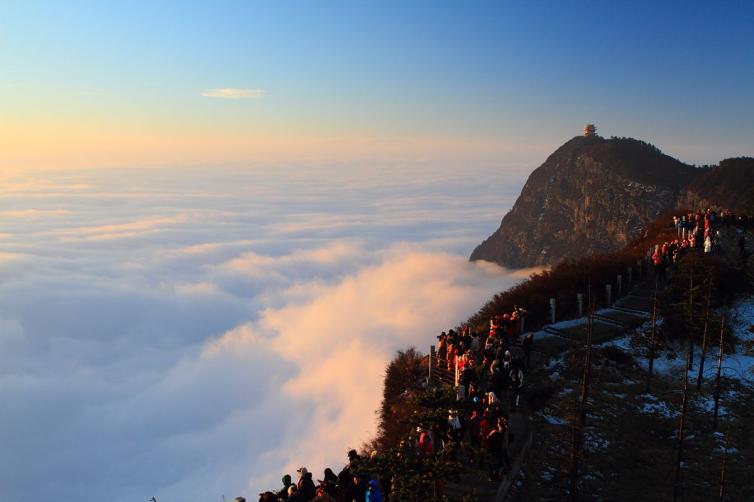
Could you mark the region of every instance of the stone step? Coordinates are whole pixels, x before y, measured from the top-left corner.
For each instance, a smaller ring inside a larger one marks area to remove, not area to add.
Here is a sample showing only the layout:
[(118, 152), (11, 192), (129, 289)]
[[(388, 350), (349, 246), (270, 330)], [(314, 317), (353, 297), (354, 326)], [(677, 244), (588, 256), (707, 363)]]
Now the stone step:
[(627, 312), (615, 309), (599, 313), (599, 318), (605, 320), (609, 320), (617, 323), (626, 328), (629, 328), (641, 325), (646, 320), (646, 316), (640, 314)]

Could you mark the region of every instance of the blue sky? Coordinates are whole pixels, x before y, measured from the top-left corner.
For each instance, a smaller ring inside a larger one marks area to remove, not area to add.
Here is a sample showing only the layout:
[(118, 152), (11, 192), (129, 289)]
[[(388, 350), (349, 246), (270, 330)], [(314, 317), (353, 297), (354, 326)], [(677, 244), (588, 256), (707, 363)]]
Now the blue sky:
[[(202, 145), (200, 160), (223, 162), (352, 159), (398, 160), (446, 156), (533, 167), (589, 120), (607, 135), (630, 135), (653, 141), (670, 153), (690, 162), (713, 162), (723, 156), (751, 153), (754, 77), (754, 5), (747, 2), (623, 2), (477, 2), (460, 4), (453, 2), (190, 2), (13, 2), (6, 6), (0, 23), (1, 109), (29, 145), (44, 143), (55, 129), (106, 134), (99, 143), (117, 144), (104, 152), (90, 151), (93, 164), (128, 149), (135, 164), (179, 164), (191, 160), (180, 154), (181, 145)], [(266, 93), (259, 99), (221, 101), (201, 96), (202, 91), (217, 88), (262, 89)], [(61, 156), (77, 165), (87, 162), (86, 141), (73, 139), (74, 151)], [(15, 146), (14, 166), (24, 166), (25, 151)], [(117, 139), (135, 131), (140, 133), (118, 146)], [(267, 149), (247, 138), (270, 139)], [(27, 148), (30, 164), (34, 164), (34, 148)]]

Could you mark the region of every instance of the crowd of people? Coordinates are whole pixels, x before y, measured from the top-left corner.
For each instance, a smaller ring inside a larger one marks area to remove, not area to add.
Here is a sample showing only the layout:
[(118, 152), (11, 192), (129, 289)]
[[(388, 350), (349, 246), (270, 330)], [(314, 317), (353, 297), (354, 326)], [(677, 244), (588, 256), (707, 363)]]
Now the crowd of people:
[(468, 442), (471, 452), (478, 452), (477, 459), (480, 465), (488, 470), (491, 481), (495, 480), (509, 465), (508, 449), (510, 441), (510, 413), (520, 407), (526, 372), (531, 363), (532, 333), (522, 336), (524, 318), (527, 311), (515, 306), (512, 312), (498, 315), (490, 319), (488, 330), (478, 331), (467, 325), (459, 331), (443, 332), (438, 338), (437, 349), (438, 365), (446, 367), (456, 375), (457, 398), (467, 412), (463, 417), (455, 410), (449, 410), (447, 431), (438, 426), (434, 436), (442, 439), (446, 436), (458, 443)]
[[(525, 309), (515, 307), (512, 312), (496, 316), (490, 320), (489, 329), (477, 330), (469, 326), (450, 330), (438, 336), (436, 366), (456, 375), (458, 408), (448, 410), (447, 419), (423, 424), (399, 444), (398, 449), (421, 458), (455, 446), (480, 468), (488, 471), (490, 480), (497, 480), (509, 467), (509, 447), (513, 436), (510, 431), (510, 413), (520, 407), (525, 374), (531, 363), (532, 333), (522, 336)], [(384, 498), (380, 480), (361, 470), (360, 456), (354, 449), (348, 453), (348, 462), (337, 476), (330, 468), (325, 469), (322, 478), (315, 483), (312, 473), (304, 467), (297, 469), (298, 479), (294, 482), (290, 475), (283, 476), (281, 489), (260, 494), (260, 502), (382, 502)]]
[(260, 494), (259, 502), (383, 502), (383, 495), (377, 479), (372, 478), (369, 474), (359, 470), (360, 462), (360, 457), (356, 450), (349, 450), (348, 455), (348, 462), (337, 476), (329, 467), (324, 470), (323, 479), (318, 479), (315, 485), (312, 473), (302, 466), (297, 470), (298, 480), (294, 483), (290, 475), (286, 474), (282, 478), (282, 487), (275, 491), (268, 491)]
[(654, 246), (648, 251), (648, 258), (654, 269), (658, 281), (664, 281), (667, 276), (667, 270), (669, 266), (679, 261), (687, 251), (700, 248), (705, 254), (714, 254), (720, 251), (721, 241), (721, 228), (734, 226), (742, 230), (738, 242), (740, 255), (744, 263), (749, 254), (746, 247), (745, 229), (749, 226), (749, 218), (745, 215), (738, 215), (734, 212), (727, 210), (722, 210), (719, 214), (714, 210), (708, 208), (704, 211), (699, 210), (685, 214), (673, 216), (673, 221), (676, 231), (677, 238)]

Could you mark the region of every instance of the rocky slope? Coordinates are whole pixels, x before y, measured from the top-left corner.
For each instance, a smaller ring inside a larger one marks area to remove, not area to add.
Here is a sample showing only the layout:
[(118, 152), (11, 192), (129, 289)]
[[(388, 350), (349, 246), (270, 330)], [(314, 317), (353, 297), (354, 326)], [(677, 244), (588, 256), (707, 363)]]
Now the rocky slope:
[(549, 264), (594, 253), (607, 252), (621, 248), (660, 214), (675, 207), (683, 188), (699, 175), (701, 171), (663, 154), (652, 145), (633, 139), (607, 139), (595, 136), (573, 138), (558, 149), (538, 168), (531, 174), (511, 211), (503, 218), (500, 228), (473, 251), (471, 260), (486, 260), (510, 267), (524, 267)]

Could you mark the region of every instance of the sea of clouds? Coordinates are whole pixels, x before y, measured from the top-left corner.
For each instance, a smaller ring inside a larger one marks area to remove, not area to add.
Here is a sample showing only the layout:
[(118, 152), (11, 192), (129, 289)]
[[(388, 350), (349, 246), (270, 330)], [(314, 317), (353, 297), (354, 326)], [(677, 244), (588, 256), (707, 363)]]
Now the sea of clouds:
[(172, 169), (128, 169), (5, 175), (0, 178), (0, 403), (0, 500), (133, 501), (216, 501), (278, 487), (280, 476), (304, 464), (319, 477), (326, 466), (339, 470), (349, 447), (358, 447), (374, 435), (385, 365), (397, 350), (413, 346), (425, 351), (437, 333), (466, 319), (493, 293), (522, 278), (490, 264), (468, 264), (469, 251), (498, 225), (524, 181), (520, 173), (494, 169), (457, 169), (414, 166), (410, 168)]

